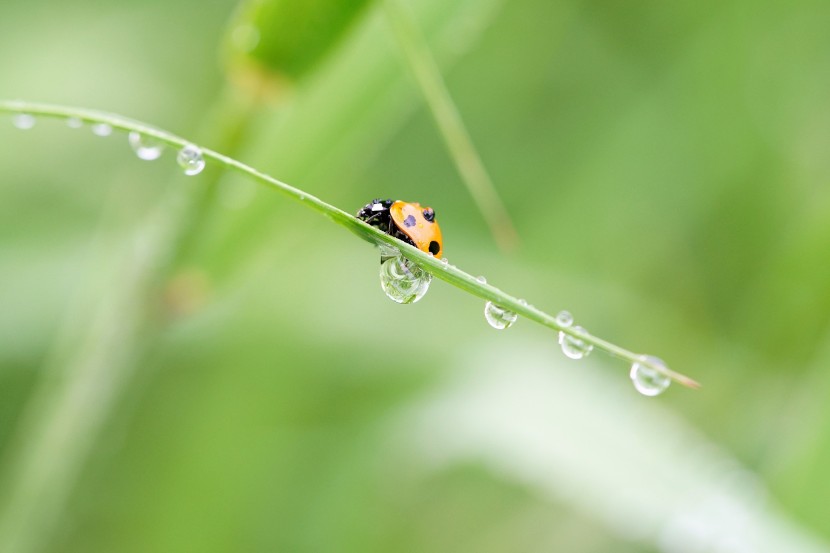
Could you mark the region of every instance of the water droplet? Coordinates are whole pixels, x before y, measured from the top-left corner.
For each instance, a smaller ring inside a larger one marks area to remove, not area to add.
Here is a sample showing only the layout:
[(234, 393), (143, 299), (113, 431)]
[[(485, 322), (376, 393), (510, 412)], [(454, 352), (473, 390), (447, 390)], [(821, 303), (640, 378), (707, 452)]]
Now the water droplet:
[(528, 306), (528, 302), (524, 299), (519, 299), (518, 302), (523, 306)]
[(560, 326), (565, 327), (570, 327), (574, 321), (573, 317), (571, 313), (563, 310), (559, 312), (556, 316), (556, 321)]
[(398, 303), (407, 304), (416, 302), (422, 298), (427, 292), (433, 276), (423, 270), (420, 266), (402, 256), (398, 255), (387, 259), (381, 263), (380, 274), (381, 285), (383, 290), (389, 298)]
[(482, 284), (486, 284), (486, 278), (483, 276), (479, 276), (476, 278), (477, 282), (478, 282)]
[(76, 117), (70, 117), (66, 119), (66, 124), (69, 128), (76, 129), (80, 128), (83, 126), (83, 122), (80, 118)]
[(186, 175), (191, 176), (199, 174), (205, 167), (205, 161), (203, 157), (201, 149), (192, 144), (188, 144), (179, 151), (177, 158), (178, 163)]
[[(646, 396), (656, 396), (660, 394), (668, 388), (671, 382), (670, 378), (664, 374), (650, 367), (639, 362), (632, 363), (630, 377), (637, 391)], [(640, 360), (649, 362), (654, 365), (666, 368), (665, 362), (655, 356), (641, 355)]]
[(488, 301), (485, 305), (484, 314), (487, 321), (492, 327), (500, 330), (508, 328), (517, 320), (518, 316), (516, 313), (503, 308)]
[[(559, 343), (564, 354), (571, 359), (581, 359), (589, 355), (593, 349), (593, 345), (583, 340), (560, 331), (559, 334)], [(573, 329), (578, 331), (585, 332), (585, 329), (580, 326), (574, 326)]]
[(449, 263), (448, 258), (444, 257), (439, 261), (445, 266), (448, 266)]
[(105, 137), (112, 135), (113, 130), (112, 126), (106, 123), (96, 123), (91, 126), (92, 133), (98, 136)]
[(128, 134), (128, 140), (131, 147), (136, 154), (140, 159), (150, 161), (158, 159), (161, 155), (163, 150), (163, 144), (153, 138), (142, 136), (139, 132), (133, 131)]
[(22, 130), (26, 130), (30, 129), (35, 126), (36, 120), (33, 115), (24, 113), (17, 113), (12, 118), (12, 122), (15, 127)]
[(379, 243), (378, 248), (380, 252), (381, 258), (381, 263), (392, 257), (397, 257), (401, 255), (400, 250), (388, 244), (384, 243)]

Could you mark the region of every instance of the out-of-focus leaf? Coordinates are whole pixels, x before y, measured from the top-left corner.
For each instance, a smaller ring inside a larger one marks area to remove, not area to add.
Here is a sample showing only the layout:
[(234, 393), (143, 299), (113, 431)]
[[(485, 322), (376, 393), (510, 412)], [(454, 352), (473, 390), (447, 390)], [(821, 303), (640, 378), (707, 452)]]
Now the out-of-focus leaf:
[(229, 70), (238, 80), (260, 82), (296, 82), (312, 72), (340, 40), (371, 0), (251, 0), (244, 3), (230, 27), (226, 47)]

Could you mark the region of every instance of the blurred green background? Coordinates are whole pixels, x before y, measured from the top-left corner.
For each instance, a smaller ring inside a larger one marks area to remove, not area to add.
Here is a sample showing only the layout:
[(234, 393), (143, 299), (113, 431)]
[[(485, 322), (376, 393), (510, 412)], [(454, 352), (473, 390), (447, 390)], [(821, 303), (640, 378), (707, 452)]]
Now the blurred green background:
[[(568, 308), (589, 331), (625, 347), (657, 355), (705, 385), (696, 392), (673, 387), (657, 399), (642, 398), (630, 386), (625, 365), (598, 352), (580, 363), (563, 358), (552, 332), (523, 320), (501, 334), (486, 325), (480, 300), (438, 281), (416, 305), (394, 305), (379, 290), (377, 252), (325, 218), (234, 175), (180, 175), (171, 152), (152, 164), (136, 159), (122, 134), (104, 138), (45, 119), (24, 133), (0, 117), (0, 177), (0, 548), (10, 552), (318, 551), (381, 552), (830, 552), (830, 276), (830, 4), (826, 0), (760, 1), (422, 0), (411, 5), (475, 142), (516, 224), (522, 246), (513, 254), (499, 251), (457, 174), (377, 1), (365, 3), (348, 25), (294, 36), (305, 55), (257, 90), (279, 90), (278, 100), (254, 105), (245, 92), (259, 66), (228, 45), (257, 43), (236, 1), (6, 0), (0, 10), (0, 96), (103, 109), (143, 120), (219, 149), (351, 212), (376, 196), (423, 202), (436, 208), (450, 262), (550, 312)], [(271, 19), (257, 22), (260, 43), (302, 25), (266, 11)], [(277, 6), (293, 16), (360, 3), (285, 1)]]

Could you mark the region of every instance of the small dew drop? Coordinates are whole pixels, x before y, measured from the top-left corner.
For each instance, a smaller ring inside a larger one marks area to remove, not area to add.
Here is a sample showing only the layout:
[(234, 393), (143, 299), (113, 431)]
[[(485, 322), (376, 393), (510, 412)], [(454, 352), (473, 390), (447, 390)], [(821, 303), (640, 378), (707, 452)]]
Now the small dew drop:
[(449, 263), (448, 258), (444, 257), (439, 261), (446, 267), (446, 265), (447, 267)]
[(12, 124), (17, 128), (23, 130), (27, 130), (33, 128), (36, 122), (34, 115), (23, 113), (17, 113), (12, 118)]
[(111, 135), (113, 131), (112, 126), (106, 123), (96, 123), (91, 126), (91, 129), (94, 134), (101, 137), (107, 137)]
[(139, 159), (150, 161), (158, 159), (161, 155), (163, 151), (163, 145), (159, 142), (151, 138), (142, 136), (139, 132), (133, 131), (128, 134), (128, 140), (131, 147)]
[(66, 119), (66, 123), (67, 127), (74, 129), (77, 129), (82, 127), (83, 126), (83, 122), (80, 118), (76, 117), (70, 117)]
[[(593, 349), (593, 345), (583, 340), (560, 331), (559, 334), (559, 344), (564, 354), (569, 358), (577, 360), (588, 356)], [(573, 329), (581, 332), (585, 332), (585, 329), (580, 326), (574, 326)]]
[[(636, 362), (631, 365), (630, 377), (637, 391), (644, 395), (653, 397), (659, 395), (669, 387), (671, 380), (668, 376), (640, 362)], [(649, 362), (654, 365), (667, 368), (664, 362), (660, 359), (654, 356), (642, 355), (639, 360)]]
[(479, 276), (476, 278), (477, 282), (478, 282), (482, 284), (486, 284), (486, 278), (483, 276)]
[(387, 259), (381, 263), (380, 274), (381, 287), (387, 296), (397, 303), (408, 304), (417, 302), (427, 293), (432, 279), (432, 275), (423, 270), (420, 266), (402, 256), (398, 255)]
[(524, 299), (519, 299), (518, 302), (523, 306), (528, 306), (528, 302)]
[(518, 316), (516, 313), (503, 308), (488, 301), (485, 305), (484, 314), (487, 321), (492, 327), (499, 330), (508, 328), (517, 320)]
[(181, 149), (177, 156), (177, 161), (179, 165), (184, 171), (186, 175), (191, 176), (199, 174), (204, 169), (206, 164), (200, 148), (192, 144), (188, 144)]
[(559, 312), (556, 316), (556, 321), (560, 326), (565, 327), (570, 327), (574, 321), (573, 317), (571, 313), (563, 310)]

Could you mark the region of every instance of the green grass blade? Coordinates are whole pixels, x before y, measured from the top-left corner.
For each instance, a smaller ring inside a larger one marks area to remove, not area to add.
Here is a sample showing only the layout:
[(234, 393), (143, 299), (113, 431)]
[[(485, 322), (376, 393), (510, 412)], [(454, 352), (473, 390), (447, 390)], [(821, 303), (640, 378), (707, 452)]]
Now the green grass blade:
[[(218, 165), (245, 175), (264, 185), (277, 190), (344, 227), (363, 239), (375, 244), (387, 244), (399, 249), (406, 257), (416, 262), (432, 275), (466, 292), (510, 310), (527, 319), (587, 342), (596, 348), (630, 363), (639, 362), (669, 377), (682, 385), (693, 388), (701, 386), (694, 380), (673, 370), (640, 359), (640, 355), (584, 331), (560, 325), (553, 316), (489, 284), (480, 282), (476, 277), (406, 244), (357, 219), (352, 215), (316, 197), (216, 151), (201, 147), (204, 158)], [(19, 101), (0, 101), (0, 112), (19, 113), (66, 119), (77, 118), (87, 124), (104, 123), (118, 130), (129, 132), (134, 131), (155, 139), (169, 146), (180, 148), (191, 143), (183, 138), (149, 125), (117, 115), (94, 110)]]

